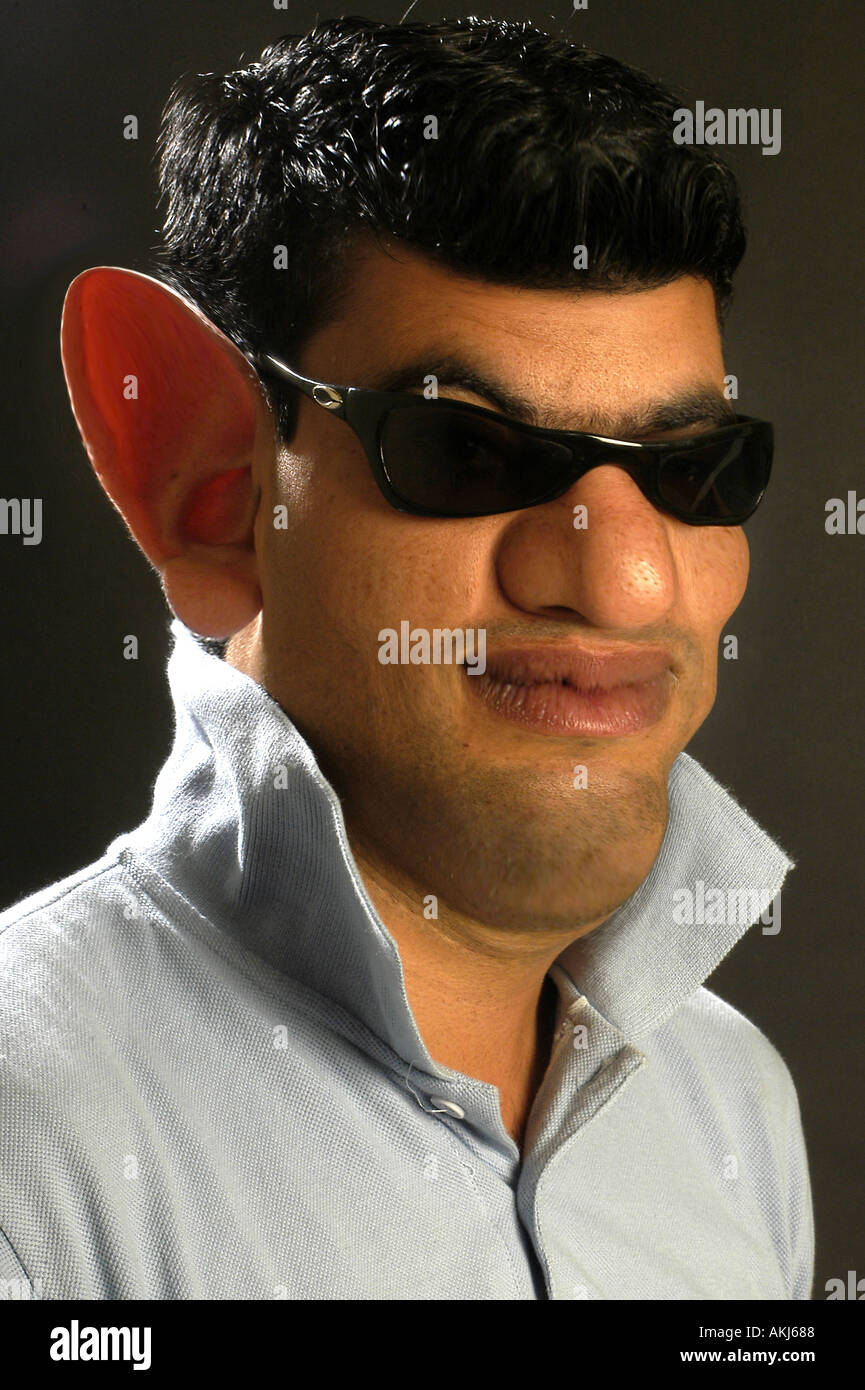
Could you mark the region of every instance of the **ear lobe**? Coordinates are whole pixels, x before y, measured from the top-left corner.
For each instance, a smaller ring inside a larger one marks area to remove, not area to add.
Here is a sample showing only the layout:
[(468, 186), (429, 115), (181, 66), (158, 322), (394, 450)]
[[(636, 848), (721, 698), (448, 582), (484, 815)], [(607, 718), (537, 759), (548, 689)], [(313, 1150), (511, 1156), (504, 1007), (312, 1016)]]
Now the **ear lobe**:
[[(158, 569), (185, 553), (192, 542), (231, 549), (250, 536), (254, 515), (251, 468), (257, 430), (269, 409), (254, 370), (237, 347), (192, 304), (154, 278), (118, 267), (96, 267), (77, 276), (66, 293), (61, 328), (61, 353), (72, 409), (94, 471), (143, 550)], [(216, 559), (224, 573), (227, 556), (224, 549)]]

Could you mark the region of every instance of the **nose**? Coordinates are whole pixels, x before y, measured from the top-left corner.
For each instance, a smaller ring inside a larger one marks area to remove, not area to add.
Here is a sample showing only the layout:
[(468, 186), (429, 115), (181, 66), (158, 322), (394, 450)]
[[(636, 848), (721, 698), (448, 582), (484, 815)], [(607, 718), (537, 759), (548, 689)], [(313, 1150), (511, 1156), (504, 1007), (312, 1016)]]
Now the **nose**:
[(677, 523), (656, 509), (625, 470), (615, 465), (598, 465), (583, 476), (569, 491), (553, 501), (512, 515), (501, 535), (496, 561), (499, 583), (510, 602), (526, 611), (557, 617), (570, 610), (598, 628), (632, 628), (657, 623), (666, 618), (675, 599), (676, 574), (669, 529)]

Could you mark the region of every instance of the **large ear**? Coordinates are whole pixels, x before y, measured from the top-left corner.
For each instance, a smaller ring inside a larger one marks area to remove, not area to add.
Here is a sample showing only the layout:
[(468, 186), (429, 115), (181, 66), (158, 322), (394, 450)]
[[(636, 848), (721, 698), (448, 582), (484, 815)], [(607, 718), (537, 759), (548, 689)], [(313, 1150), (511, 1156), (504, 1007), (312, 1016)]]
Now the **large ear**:
[(66, 293), (61, 326), (61, 355), (73, 412), (94, 471), (140, 546), (160, 574), (171, 608), (195, 631), (211, 636), (226, 637), (253, 619), (261, 606), (254, 546), (254, 524), (260, 489), (253, 478), (253, 459), (274, 446), (274, 423), (260, 383), (245, 356), (197, 307), (154, 278), (119, 267), (97, 267), (78, 274)]

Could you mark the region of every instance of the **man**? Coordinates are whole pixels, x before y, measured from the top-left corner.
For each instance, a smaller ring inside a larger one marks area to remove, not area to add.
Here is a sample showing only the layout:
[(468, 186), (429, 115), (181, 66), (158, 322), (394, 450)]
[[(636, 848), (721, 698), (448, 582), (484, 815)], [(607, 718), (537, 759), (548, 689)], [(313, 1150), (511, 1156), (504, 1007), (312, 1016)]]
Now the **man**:
[(145, 824), (115, 840), (98, 862), (3, 914), (2, 1274), (46, 1298), (808, 1299), (814, 1262), (811, 1199), (796, 1094), (785, 1063), (759, 1029), (702, 985), (736, 940), (774, 904), (791, 861), (684, 749), (715, 701), (718, 637), (745, 592), (749, 552), (742, 527), (767, 484), (772, 432), (727, 401), (720, 329), (745, 241), (733, 177), (712, 151), (673, 142), (675, 98), (643, 74), (522, 25), (478, 20), (393, 27), (347, 17), (275, 44), (245, 71), (197, 78), (171, 95), (160, 142), (165, 238), (158, 278), (105, 267), (83, 272), (66, 295), (61, 348), (73, 409), (96, 474), (156, 570), (175, 616), (169, 674), (178, 727)]

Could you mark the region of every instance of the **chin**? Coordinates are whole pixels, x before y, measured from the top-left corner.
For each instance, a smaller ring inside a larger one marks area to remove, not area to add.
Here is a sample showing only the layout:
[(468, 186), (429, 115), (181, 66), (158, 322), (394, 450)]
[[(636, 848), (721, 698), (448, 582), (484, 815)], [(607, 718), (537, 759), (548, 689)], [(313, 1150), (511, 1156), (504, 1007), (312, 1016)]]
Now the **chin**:
[(511, 932), (573, 933), (610, 915), (635, 891), (651, 869), (663, 839), (666, 823), (666, 797), (634, 809), (634, 815), (589, 813), (585, 819), (547, 813), (545, 825), (536, 807), (502, 822), (500, 810), (495, 819), (477, 815), (445, 840), (439, 835), (423, 870), (423, 882), (454, 910), (489, 927)]

